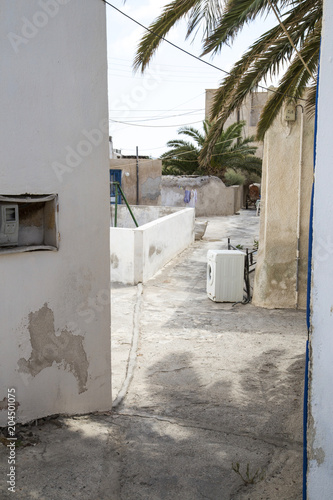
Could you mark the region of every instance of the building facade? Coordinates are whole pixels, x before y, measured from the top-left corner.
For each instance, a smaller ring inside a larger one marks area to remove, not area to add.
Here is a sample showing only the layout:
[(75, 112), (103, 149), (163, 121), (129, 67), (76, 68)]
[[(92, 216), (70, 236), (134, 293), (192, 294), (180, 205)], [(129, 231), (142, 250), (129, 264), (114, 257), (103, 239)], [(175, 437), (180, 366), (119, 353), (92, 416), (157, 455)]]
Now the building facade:
[[(0, 270), (2, 286), (0, 292), (1, 339), (0, 360), (0, 425), (6, 425), (8, 402), (15, 401), (17, 423), (59, 413), (76, 414), (111, 409), (110, 299), (109, 175), (106, 31), (106, 11), (103, 2), (83, 2), (76, 0), (46, 2), (35, 0), (3, 0), (1, 4), (0, 29), (2, 42), (0, 107), (2, 115), (0, 137), (1, 165), (0, 212), (6, 219), (1, 222), (2, 233), (11, 233), (11, 239), (0, 240)], [(17, 240), (13, 240), (17, 228)]]

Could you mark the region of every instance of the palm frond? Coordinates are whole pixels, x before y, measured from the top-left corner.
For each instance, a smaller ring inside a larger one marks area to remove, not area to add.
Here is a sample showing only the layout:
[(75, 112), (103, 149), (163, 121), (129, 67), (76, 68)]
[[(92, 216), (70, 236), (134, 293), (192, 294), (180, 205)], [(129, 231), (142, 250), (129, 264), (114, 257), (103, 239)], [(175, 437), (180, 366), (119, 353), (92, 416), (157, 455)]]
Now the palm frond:
[(174, 0), (174, 1), (166, 5), (162, 13), (149, 27), (150, 30), (142, 38), (137, 50), (133, 66), (135, 70), (139, 70), (143, 73), (160, 44), (172, 27), (176, 25), (178, 21), (185, 17), (192, 8), (199, 4), (201, 0)]

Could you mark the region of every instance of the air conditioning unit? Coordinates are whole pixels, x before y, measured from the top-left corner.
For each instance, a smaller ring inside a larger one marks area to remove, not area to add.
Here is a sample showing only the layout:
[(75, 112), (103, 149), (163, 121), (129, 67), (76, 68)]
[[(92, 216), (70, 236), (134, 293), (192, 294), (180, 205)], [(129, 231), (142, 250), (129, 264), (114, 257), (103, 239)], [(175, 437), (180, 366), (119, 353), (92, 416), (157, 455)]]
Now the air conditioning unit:
[(207, 254), (207, 293), (209, 298), (216, 302), (239, 302), (243, 300), (244, 274), (244, 267), (245, 255), (243, 252), (234, 250), (209, 250)]

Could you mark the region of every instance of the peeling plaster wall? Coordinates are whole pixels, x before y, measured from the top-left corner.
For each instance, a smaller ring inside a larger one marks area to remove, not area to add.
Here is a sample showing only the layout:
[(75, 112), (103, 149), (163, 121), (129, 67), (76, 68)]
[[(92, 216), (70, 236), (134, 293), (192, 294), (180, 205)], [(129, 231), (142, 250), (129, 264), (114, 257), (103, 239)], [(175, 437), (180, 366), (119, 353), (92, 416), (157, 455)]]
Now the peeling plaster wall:
[(332, 290), (333, 262), (332, 258), (333, 248), (333, 227), (332, 223), (333, 215), (333, 182), (332, 169), (333, 161), (332, 120), (333, 98), (332, 92), (333, 70), (333, 3), (328, 0), (324, 0), (324, 13), (321, 52), (319, 86), (317, 150), (315, 182), (314, 211), (314, 220), (312, 276), (312, 310), (310, 343), (309, 408), (308, 441), (308, 500), (331, 499), (333, 495), (333, 428), (332, 424), (333, 408), (333, 295)]
[(110, 232), (111, 254), (111, 281), (134, 285), (140, 282), (145, 282), (149, 279), (168, 262), (191, 244), (194, 240), (194, 208), (186, 208), (134, 229), (110, 227)]
[(238, 198), (238, 191), (242, 190), (241, 186), (226, 187), (222, 180), (213, 176), (204, 176), (200, 177), (194, 176), (162, 176), (161, 206), (174, 206), (189, 207), (194, 206), (191, 199), (189, 204), (184, 203), (185, 190), (197, 190), (197, 201), (195, 205), (195, 212), (196, 216), (227, 215), (231, 215), (235, 213), (235, 207), (238, 206), (237, 200)]
[[(297, 122), (286, 122), (282, 111), (278, 116), (265, 136), (262, 183), (261, 184), (261, 202), (259, 248), (254, 287), (253, 303), (258, 306), (273, 308), (294, 308), (296, 304), (296, 259), (297, 237), (298, 187), (299, 171), (301, 110), (297, 108)], [(299, 307), (305, 309), (306, 303), (309, 216), (313, 173), (313, 142), (314, 124), (313, 119), (309, 119), (304, 114), (303, 155), (303, 161), (301, 181), (301, 211), (299, 289)]]
[[(8, 388), (16, 388), (17, 422), (25, 422), (48, 415), (60, 413), (75, 414), (111, 408), (110, 324), (110, 281), (108, 121), (106, 37), (106, 22), (105, 5), (101, 2), (83, 2), (79, 0), (57, 3), (58, 10), (52, 17), (44, 11), (39, 0), (1, 0), (0, 30), (2, 42), (0, 65), (2, 88), (0, 96), (1, 120), (0, 142), (1, 158), (1, 194), (59, 194), (59, 251), (40, 251), (0, 255), (1, 288), (0, 293), (0, 403), (0, 425), (5, 425), (7, 420), (6, 400)], [(23, 22), (30, 22), (35, 34), (29, 38), (22, 38)], [(9, 32), (21, 36), (21, 42), (15, 50), (8, 37)], [(44, 19), (45, 25), (37, 28), (33, 23)], [(94, 137), (89, 135), (95, 129)]]
[[(162, 160), (155, 160), (139, 159), (139, 205), (160, 205), (161, 196)], [(121, 185), (125, 195), (129, 204), (136, 204), (136, 188), (137, 184), (136, 165), (136, 159), (110, 159), (110, 169), (116, 169), (122, 171)]]

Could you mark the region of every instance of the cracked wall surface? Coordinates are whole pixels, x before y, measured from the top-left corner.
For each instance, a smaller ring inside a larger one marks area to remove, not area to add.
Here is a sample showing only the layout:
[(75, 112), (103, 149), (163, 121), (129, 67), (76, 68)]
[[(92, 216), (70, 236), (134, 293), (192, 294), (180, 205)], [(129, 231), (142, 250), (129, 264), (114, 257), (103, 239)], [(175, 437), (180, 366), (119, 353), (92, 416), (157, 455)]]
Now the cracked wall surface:
[(62, 366), (70, 371), (75, 377), (78, 384), (79, 394), (87, 390), (86, 384), (88, 377), (88, 362), (86, 353), (83, 346), (83, 337), (80, 335), (73, 335), (70, 331), (62, 330), (60, 334), (56, 335), (54, 323), (54, 313), (45, 302), (43, 307), (37, 311), (29, 313), (29, 330), (32, 352), (28, 360), (24, 358), (20, 358), (18, 362), (19, 367), (19, 371), (28, 373), (34, 377), (47, 367), (51, 367), (55, 363)]

